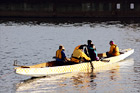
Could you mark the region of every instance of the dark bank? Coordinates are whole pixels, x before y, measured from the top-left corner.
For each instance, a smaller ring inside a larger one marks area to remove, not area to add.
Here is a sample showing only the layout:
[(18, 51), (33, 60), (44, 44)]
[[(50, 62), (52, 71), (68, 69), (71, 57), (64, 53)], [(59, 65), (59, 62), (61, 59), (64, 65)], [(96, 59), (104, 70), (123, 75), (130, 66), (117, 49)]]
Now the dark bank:
[(0, 0), (0, 16), (1, 18), (10, 17), (10, 18), (13, 17), (23, 17), (46, 18), (58, 18), (62, 17), (62, 18), (66, 17), (75, 18), (97, 18), (117, 19), (127, 18), (128, 19), (130, 18), (135, 19), (139, 19), (140, 17), (140, 0)]

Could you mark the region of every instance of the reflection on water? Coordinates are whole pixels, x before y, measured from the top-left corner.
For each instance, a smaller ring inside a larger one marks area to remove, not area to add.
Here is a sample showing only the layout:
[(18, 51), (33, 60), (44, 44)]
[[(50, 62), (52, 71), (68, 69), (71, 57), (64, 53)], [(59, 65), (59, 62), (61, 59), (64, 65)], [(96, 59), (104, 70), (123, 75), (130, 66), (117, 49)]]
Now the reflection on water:
[[(112, 88), (112, 85), (110, 84), (115, 84), (115, 90), (118, 90), (119, 88), (119, 92), (123, 92), (123, 90), (120, 90), (119, 83), (121, 83), (120, 80), (122, 78), (120, 74), (121, 74), (122, 71), (120, 71), (121, 68), (126, 67), (131, 67), (134, 63), (133, 59), (127, 59), (117, 63), (113, 64), (108, 67), (104, 67), (98, 71), (97, 70), (89, 73), (90, 72), (83, 72), (71, 73), (60, 75), (53, 76), (49, 77), (40, 78), (28, 79), (21, 82), (16, 85), (17, 89), (16, 88), (17, 93), (20, 92), (24, 93), (25, 92), (58, 92), (64, 92), (63, 88), (64, 89), (68, 92), (72, 91), (76, 91), (77, 90), (83, 92), (93, 91), (97, 91), (98, 89), (103, 87), (106, 86)], [(107, 83), (111, 81), (113, 83), (109, 84)], [(63, 90), (59, 90), (60, 87)], [(109, 91), (111, 92), (110, 89)], [(102, 81), (104, 82), (101, 82)], [(119, 87), (116, 87), (117, 86)]]

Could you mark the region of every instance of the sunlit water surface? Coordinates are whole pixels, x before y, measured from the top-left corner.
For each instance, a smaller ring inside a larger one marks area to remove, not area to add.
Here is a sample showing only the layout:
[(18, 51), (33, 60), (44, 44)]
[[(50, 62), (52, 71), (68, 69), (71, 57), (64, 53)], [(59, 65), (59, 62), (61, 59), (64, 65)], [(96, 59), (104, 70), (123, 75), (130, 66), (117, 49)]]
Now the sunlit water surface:
[[(140, 24), (121, 24), (118, 22), (113, 22), (91, 23), (83, 23), (65, 24), (61, 24), (53, 25), (55, 24), (44, 23), (37, 25), (29, 24), (31, 23), (25, 24), (19, 24), (10, 22), (8, 23), (1, 23), (0, 26), (0, 93), (37, 93), (56, 92), (54, 93), (60, 92), (64, 93), (68, 92), (69, 93), (73, 92), (90, 93), (130, 93), (134, 92), (136, 93), (140, 92)], [(13, 64), (14, 60), (19, 60), (18, 64), (25, 65), (31, 65), (44, 62), (51, 61), (53, 56), (54, 56), (57, 49), (60, 44), (63, 44), (66, 50), (65, 52), (68, 58), (70, 57), (75, 47), (80, 44), (86, 44), (88, 39), (91, 39), (96, 46), (98, 54), (99, 53), (105, 52), (109, 50), (109, 41), (114, 40), (117, 45), (118, 45), (120, 49), (131, 48), (135, 49), (134, 54), (130, 56), (126, 59), (118, 63), (112, 65), (110, 68), (104, 69), (98, 72), (83, 72), (69, 73), (60, 75), (56, 75), (43, 78), (30, 79), (31, 77), (24, 76), (18, 75), (14, 73), (14, 68)]]

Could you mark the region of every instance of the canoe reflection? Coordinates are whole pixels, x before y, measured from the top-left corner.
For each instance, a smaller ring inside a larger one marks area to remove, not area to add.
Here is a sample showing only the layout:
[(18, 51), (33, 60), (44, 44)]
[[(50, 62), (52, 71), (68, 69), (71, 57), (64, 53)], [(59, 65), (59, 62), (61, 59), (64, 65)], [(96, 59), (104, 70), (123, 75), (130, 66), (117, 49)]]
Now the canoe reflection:
[(51, 77), (34, 78), (28, 79), (23, 81), (23, 82), (16, 84), (16, 92), (27, 92), (27, 91), (31, 93), (32, 92), (57, 92), (59, 90), (61, 92), (65, 92), (65, 90), (70, 91), (73, 89), (75, 89), (81, 91), (82, 88), (83, 92), (88, 92), (84, 90), (86, 89), (89, 91), (90, 90), (94, 90), (98, 89), (98, 88), (103, 82), (104, 84), (103, 79), (111, 81), (115, 81), (119, 78), (121, 78), (120, 73), (120, 68), (126, 66), (132, 66), (134, 62), (133, 59), (127, 59), (120, 62), (116, 63), (115, 63), (111, 65), (100, 68), (93, 70), (84, 70), (80, 72), (74, 73), (70, 73), (58, 75), (50, 76)]

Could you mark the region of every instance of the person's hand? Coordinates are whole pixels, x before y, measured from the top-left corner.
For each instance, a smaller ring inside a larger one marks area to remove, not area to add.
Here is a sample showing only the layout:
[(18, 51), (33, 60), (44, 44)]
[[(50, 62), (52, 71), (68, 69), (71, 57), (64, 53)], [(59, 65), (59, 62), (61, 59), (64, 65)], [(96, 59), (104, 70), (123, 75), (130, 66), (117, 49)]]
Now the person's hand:
[(96, 61), (99, 61), (100, 60), (99, 57), (96, 57)]
[(67, 61), (70, 61), (70, 58), (66, 58)]

